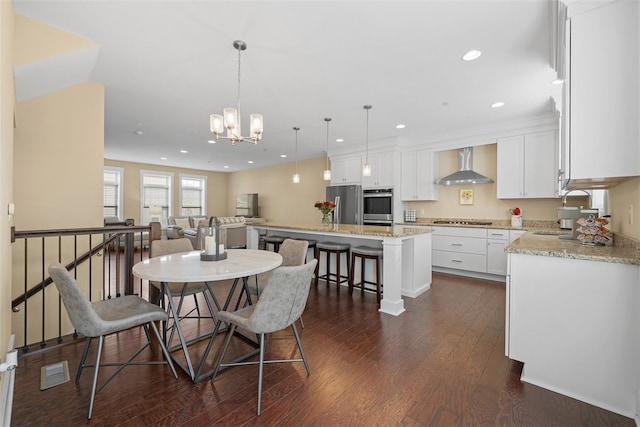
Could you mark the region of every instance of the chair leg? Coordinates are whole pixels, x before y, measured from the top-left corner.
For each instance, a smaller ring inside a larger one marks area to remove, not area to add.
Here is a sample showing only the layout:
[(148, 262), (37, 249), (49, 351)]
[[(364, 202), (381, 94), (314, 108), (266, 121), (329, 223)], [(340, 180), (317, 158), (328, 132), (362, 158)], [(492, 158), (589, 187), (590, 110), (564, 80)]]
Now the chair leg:
[(315, 285), (317, 288), (319, 279), (318, 276), (319, 276), (320, 252), (318, 248), (315, 248), (314, 252), (314, 256), (318, 261), (317, 265), (316, 263), (315, 274)]
[(310, 375), (310, 369), (303, 348), (297, 328), (295, 326), (295, 322), (291, 324), (298, 347), (308, 375)]
[(301, 315), (299, 319), (300, 320), (301, 326), (304, 330), (305, 326)]
[(97, 383), (100, 365), (100, 362), (103, 344), (104, 338), (103, 336), (100, 336), (98, 346), (95, 366), (94, 371), (94, 375), (93, 382), (90, 399), (90, 402), (87, 419), (91, 419), (92, 413), (96, 392)]
[(351, 255), (351, 263), (349, 271), (348, 284), (349, 295), (353, 295), (354, 283), (354, 278), (353, 280), (354, 274), (355, 256), (356, 256), (353, 252)]
[(92, 338), (93, 337), (86, 337), (82, 355), (81, 358), (76, 375), (76, 381), (75, 379), (76, 384), (78, 383), (83, 369), (85, 365), (86, 361), (86, 359)]
[[(260, 337), (260, 345), (259, 368), (258, 391), (257, 415), (260, 415), (261, 411), (261, 397), (263, 381), (264, 354), (265, 352), (265, 334), (261, 332)], [(295, 326), (294, 329), (295, 331)]]

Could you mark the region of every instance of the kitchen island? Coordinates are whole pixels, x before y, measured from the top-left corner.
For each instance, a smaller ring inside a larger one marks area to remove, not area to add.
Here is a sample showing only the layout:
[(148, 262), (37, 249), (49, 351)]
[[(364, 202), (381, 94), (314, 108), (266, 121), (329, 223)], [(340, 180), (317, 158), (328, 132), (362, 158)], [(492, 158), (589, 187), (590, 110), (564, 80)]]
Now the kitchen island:
[(508, 246), (508, 273), (506, 283), (505, 353), (509, 358), (523, 362), (522, 380), (615, 412), (633, 418), (637, 412), (637, 400), (640, 352), (639, 342), (640, 330), (639, 304), (640, 300), (640, 252), (637, 244), (588, 247), (575, 240), (564, 240), (552, 235), (539, 235), (529, 231)]
[[(431, 229), (424, 227), (396, 226), (389, 227), (342, 224), (338, 225), (306, 224), (293, 224), (267, 222), (247, 226), (247, 248), (258, 249), (260, 234), (276, 234), (293, 238), (313, 239), (319, 242), (328, 241), (349, 243), (353, 246), (361, 245), (383, 247), (383, 281), (384, 290), (379, 311), (397, 316), (405, 311), (402, 295), (414, 298), (430, 289), (431, 282)], [(324, 273), (320, 265), (320, 274)]]

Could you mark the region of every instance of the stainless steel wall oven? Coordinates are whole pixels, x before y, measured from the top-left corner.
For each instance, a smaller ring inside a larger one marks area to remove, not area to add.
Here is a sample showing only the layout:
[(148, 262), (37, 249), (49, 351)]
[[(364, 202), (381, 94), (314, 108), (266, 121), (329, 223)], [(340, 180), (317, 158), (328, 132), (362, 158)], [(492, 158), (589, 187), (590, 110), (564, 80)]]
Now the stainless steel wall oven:
[(389, 226), (393, 225), (393, 189), (369, 189), (363, 191), (363, 225), (376, 225)]

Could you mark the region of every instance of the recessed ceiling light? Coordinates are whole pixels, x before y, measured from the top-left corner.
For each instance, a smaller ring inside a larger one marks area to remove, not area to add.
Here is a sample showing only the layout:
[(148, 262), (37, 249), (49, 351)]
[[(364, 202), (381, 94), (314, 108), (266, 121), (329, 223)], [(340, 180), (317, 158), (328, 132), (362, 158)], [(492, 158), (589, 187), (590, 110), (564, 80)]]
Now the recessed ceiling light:
[(251, 160), (248, 161), (249, 164), (253, 164), (255, 162)]
[(227, 169), (230, 167), (228, 165), (224, 165), (223, 168)]
[(503, 102), (496, 102), (490, 105), (492, 106), (490, 107), (495, 108), (499, 108), (505, 105), (505, 103)]
[(145, 133), (141, 130), (137, 130), (133, 132), (135, 133), (135, 134), (139, 136), (143, 135)]
[(185, 154), (189, 152), (186, 150), (180, 150), (180, 154), (181, 153)]
[(285, 154), (281, 154), (280, 156), (281, 158), (285, 158), (288, 156)]
[(166, 157), (162, 157), (159, 159), (163, 160), (167, 160), (167, 158)]
[(462, 56), (462, 59), (465, 61), (471, 61), (476, 59), (480, 57), (482, 53), (480, 52), (482, 51), (474, 50), (470, 50)]
[(404, 129), (405, 127), (405, 125), (403, 124), (400, 124), (396, 125), (396, 128), (399, 129)]
[(214, 144), (218, 141), (214, 140), (208, 140), (207, 142), (210, 144)]
[(554, 79), (551, 83), (551, 84), (556, 85), (562, 84), (564, 82), (563, 79)]
[(344, 139), (340, 138), (337, 138), (336, 141), (337, 142), (339, 143), (344, 142)]

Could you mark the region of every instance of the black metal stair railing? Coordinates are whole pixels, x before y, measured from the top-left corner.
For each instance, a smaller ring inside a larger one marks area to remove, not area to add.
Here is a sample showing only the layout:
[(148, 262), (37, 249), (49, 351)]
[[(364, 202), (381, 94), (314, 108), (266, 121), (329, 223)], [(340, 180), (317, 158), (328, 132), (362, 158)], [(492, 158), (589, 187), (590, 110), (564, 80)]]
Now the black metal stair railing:
[[(49, 264), (54, 261), (64, 264), (74, 275), (90, 300), (106, 299), (129, 294), (136, 294), (148, 298), (148, 289), (143, 289), (142, 280), (135, 281), (132, 275), (133, 264), (148, 257), (147, 248), (152, 240), (160, 239), (160, 223), (152, 223), (147, 226), (134, 226), (132, 219), (104, 227), (46, 230), (16, 231), (12, 226), (11, 239), (13, 246), (13, 282), (22, 282), (21, 291), (16, 291), (16, 285), (12, 290), (14, 294), (12, 328), (18, 341), (17, 346), (24, 352), (37, 345), (42, 348), (52, 343), (62, 343), (65, 335), (63, 317), (64, 307), (55, 287), (49, 287), (53, 282), (47, 271)], [(72, 336), (78, 336), (73, 331)]]

